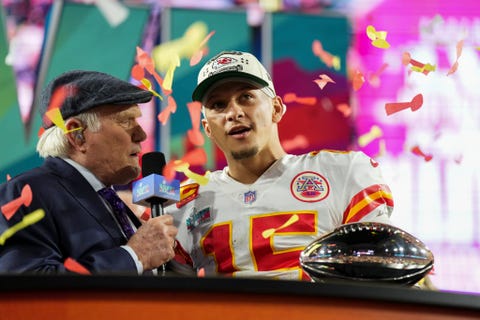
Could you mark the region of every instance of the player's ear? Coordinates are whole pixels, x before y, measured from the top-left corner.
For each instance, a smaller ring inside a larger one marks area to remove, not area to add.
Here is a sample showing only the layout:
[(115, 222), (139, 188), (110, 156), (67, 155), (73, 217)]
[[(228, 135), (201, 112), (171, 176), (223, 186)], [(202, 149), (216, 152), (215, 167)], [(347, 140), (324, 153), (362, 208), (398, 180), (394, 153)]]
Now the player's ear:
[(280, 122), (281, 119), (284, 113), (285, 113), (286, 107), (283, 102), (280, 96), (276, 96), (276, 97), (272, 99), (273, 107), (272, 120), (275, 124), (276, 123)]
[(205, 118), (202, 118), (201, 121), (201, 123), (206, 134), (210, 139), (211, 137), (211, 132), (208, 122)]

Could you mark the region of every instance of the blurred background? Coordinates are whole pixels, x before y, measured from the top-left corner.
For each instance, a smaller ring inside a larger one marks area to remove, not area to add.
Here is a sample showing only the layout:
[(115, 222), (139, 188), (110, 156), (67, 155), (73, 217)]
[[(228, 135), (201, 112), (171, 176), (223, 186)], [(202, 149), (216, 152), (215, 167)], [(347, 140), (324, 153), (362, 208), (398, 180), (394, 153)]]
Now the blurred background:
[[(77, 1), (45, 0), (3, 0), (0, 17), (0, 182), (42, 163), (35, 151), (40, 125), (37, 107), (38, 95), (49, 80), (66, 70), (83, 69), (102, 71), (151, 89), (159, 96), (143, 107), (142, 122), (150, 138), (145, 142), (143, 151), (163, 151), (168, 159), (190, 159), (192, 172), (202, 175), (206, 171), (224, 167), (225, 160), (219, 151), (205, 139), (194, 137), (200, 122), (199, 107), (191, 103), (191, 95), (200, 66), (220, 50), (250, 51), (260, 59), (271, 72), (277, 92), (289, 107), (279, 127), (285, 150), (295, 154), (322, 149), (362, 150), (379, 163), (394, 196), (395, 208), (392, 219), (398, 226), (422, 240), (435, 254), (435, 268), (430, 278), (439, 290), (480, 293), (480, 153), (478, 149), (480, 137), (480, 6), (476, 1), (354, 0), (183, 0), (131, 1), (99, 0)], [(193, 152), (202, 149), (206, 157)]]

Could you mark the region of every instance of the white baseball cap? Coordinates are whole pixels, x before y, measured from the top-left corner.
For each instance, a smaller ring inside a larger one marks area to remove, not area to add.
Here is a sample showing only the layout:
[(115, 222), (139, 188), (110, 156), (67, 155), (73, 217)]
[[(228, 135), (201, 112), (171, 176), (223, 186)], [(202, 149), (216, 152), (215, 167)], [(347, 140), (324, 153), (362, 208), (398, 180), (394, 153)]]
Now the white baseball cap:
[(245, 79), (248, 82), (259, 85), (266, 94), (272, 98), (276, 96), (274, 86), (270, 75), (262, 64), (258, 60), (255, 56), (249, 53), (237, 51), (223, 51), (205, 63), (198, 74), (197, 85), (192, 94), (193, 101), (201, 101), (210, 88), (219, 81), (229, 78), (233, 80)]

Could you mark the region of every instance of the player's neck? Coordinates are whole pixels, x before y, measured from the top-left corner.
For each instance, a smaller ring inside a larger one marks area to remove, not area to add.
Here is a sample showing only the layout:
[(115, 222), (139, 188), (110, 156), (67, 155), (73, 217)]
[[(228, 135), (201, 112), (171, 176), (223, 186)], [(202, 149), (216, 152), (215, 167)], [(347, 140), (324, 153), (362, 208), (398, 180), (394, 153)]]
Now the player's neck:
[(255, 182), (260, 177), (261, 177), (266, 170), (279, 159), (283, 157), (286, 153), (282, 150), (279, 152), (267, 154), (258, 154), (254, 156), (247, 158), (239, 160), (228, 160), (228, 173), (230, 177), (241, 183), (246, 184), (251, 184)]

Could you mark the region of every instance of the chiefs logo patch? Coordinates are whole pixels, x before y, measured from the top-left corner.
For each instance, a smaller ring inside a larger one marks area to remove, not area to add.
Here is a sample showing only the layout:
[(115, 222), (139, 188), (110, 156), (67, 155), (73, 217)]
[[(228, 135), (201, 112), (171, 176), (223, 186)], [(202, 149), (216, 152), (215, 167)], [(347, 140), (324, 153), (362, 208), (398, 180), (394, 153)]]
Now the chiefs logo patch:
[(297, 199), (304, 202), (317, 202), (322, 200), (326, 198), (329, 194), (330, 189), (328, 182), (324, 177), (319, 174), (315, 172), (310, 171), (306, 171), (301, 173), (294, 177), (291, 183), (290, 189), (293, 196)]

